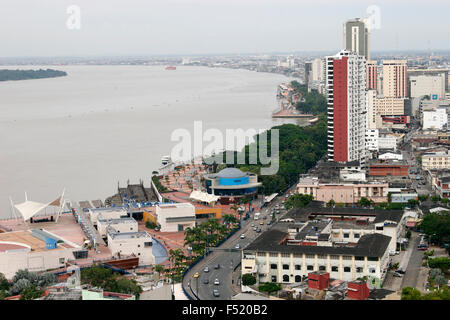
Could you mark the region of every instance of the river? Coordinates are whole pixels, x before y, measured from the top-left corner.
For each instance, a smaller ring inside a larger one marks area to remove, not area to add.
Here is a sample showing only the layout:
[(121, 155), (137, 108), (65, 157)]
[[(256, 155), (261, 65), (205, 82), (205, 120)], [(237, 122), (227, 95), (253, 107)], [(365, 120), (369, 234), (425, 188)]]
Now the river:
[(173, 71), (165, 70), (163, 66), (40, 66), (0, 67), (10, 69), (24, 69), (51, 68), (66, 71), (68, 76), (58, 78), (0, 82), (0, 217), (10, 216), (10, 195), (15, 203), (23, 202), (25, 190), (29, 199), (40, 202), (53, 201), (66, 188), (65, 197), (73, 201), (99, 199), (103, 200), (116, 192), (118, 181), (123, 187), (128, 180), (136, 184), (141, 178), (147, 186), (153, 170), (159, 168), (162, 156), (170, 154), (172, 147), (177, 143), (170, 140), (171, 134), (175, 129), (183, 128), (193, 132), (194, 121), (202, 121), (204, 130), (215, 127), (225, 134), (225, 129), (266, 129), (289, 120), (271, 119), (271, 112), (277, 108), (276, 94), (277, 84), (291, 80), (282, 75), (220, 68), (192, 67), (179, 67)]

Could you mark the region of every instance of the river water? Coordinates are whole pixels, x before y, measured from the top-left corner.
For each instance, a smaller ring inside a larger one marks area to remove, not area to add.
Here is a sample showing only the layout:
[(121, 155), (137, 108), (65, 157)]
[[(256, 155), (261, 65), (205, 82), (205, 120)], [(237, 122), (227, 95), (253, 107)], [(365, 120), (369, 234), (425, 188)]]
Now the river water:
[[(148, 186), (152, 171), (159, 168), (162, 156), (170, 154), (172, 148), (177, 142), (171, 140), (171, 134), (174, 130), (183, 128), (193, 133), (194, 121), (202, 121), (204, 131), (209, 128), (216, 128), (225, 134), (225, 129), (265, 129), (287, 121), (271, 118), (271, 112), (277, 108), (276, 94), (277, 84), (291, 80), (281, 75), (229, 69), (198, 67), (179, 67), (174, 71), (165, 70), (163, 66), (59, 66), (50, 68), (67, 71), (68, 76), (59, 78), (0, 82), (0, 217), (10, 216), (10, 195), (15, 203), (23, 202), (25, 190), (29, 199), (44, 203), (56, 199), (65, 187), (66, 197), (73, 201), (99, 199), (103, 200), (116, 192), (118, 181), (123, 186), (128, 181), (138, 183), (141, 178)], [(36, 66), (19, 66), (20, 69), (36, 69)], [(10, 66), (1, 68), (16, 69)]]

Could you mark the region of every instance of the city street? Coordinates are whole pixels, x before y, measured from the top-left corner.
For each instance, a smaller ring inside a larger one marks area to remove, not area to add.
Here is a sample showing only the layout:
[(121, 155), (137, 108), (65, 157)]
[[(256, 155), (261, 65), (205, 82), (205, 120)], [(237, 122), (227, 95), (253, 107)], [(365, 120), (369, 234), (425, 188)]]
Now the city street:
[(417, 232), (413, 232), (410, 240), (410, 244), (412, 251), (412, 253), (407, 266), (405, 275), (404, 275), (401, 287), (415, 287), (419, 284), (417, 282), (421, 268), (422, 264), (423, 254), (424, 251), (418, 250), (417, 247), (420, 241), (420, 237)]

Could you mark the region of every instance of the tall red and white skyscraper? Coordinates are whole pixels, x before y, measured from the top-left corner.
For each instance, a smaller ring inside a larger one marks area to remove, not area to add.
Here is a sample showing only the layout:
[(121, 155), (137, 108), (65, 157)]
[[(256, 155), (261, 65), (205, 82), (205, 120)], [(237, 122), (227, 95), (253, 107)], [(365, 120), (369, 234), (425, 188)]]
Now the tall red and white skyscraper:
[(328, 161), (342, 162), (359, 161), (362, 165), (365, 161), (366, 151), (365, 141), (367, 108), (366, 97), (366, 61), (365, 57), (354, 52), (346, 50), (344, 50), (333, 56), (329, 56), (325, 58), (326, 78), (326, 87), (328, 106)]

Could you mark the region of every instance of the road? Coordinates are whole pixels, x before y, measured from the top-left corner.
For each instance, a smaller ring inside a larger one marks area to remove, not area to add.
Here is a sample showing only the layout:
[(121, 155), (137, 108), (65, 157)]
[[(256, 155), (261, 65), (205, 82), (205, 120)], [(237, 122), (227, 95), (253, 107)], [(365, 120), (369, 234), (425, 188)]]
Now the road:
[(407, 266), (405, 275), (404, 275), (401, 287), (416, 287), (419, 274), (422, 264), (422, 260), (424, 255), (424, 251), (418, 250), (417, 247), (420, 241), (420, 237), (417, 232), (413, 232), (410, 240), (410, 244), (412, 247), (412, 253)]
[[(205, 259), (192, 268), (186, 275), (183, 280), (183, 287), (192, 297), (196, 297), (193, 293), (197, 294), (200, 300), (230, 300), (233, 294), (232, 289), (232, 276), (233, 270), (241, 263), (241, 250), (261, 234), (274, 225), (267, 226), (267, 222), (271, 220), (270, 210), (276, 205), (280, 205), (286, 193), (294, 191), (296, 185), (294, 185), (284, 194), (279, 196), (272, 201), (271, 205), (260, 210), (262, 218), (255, 221), (252, 216), (247, 220), (242, 222), (242, 228), (225, 242)], [(251, 226), (253, 224), (261, 228), (262, 233), (256, 233)], [(224, 251), (224, 249), (234, 249), (238, 242), (241, 248), (232, 252), (228, 251)], [(214, 288), (220, 292), (220, 297), (214, 297), (213, 292)], [(214, 285), (214, 279), (219, 279), (220, 285)], [(203, 271), (205, 266), (209, 266), (209, 273)], [(192, 277), (197, 271), (200, 275), (199, 278)], [(206, 277), (210, 282), (207, 284), (202, 283)], [(216, 264), (220, 265), (220, 269), (213, 269)], [(276, 215), (278, 219), (287, 212)], [(245, 239), (240, 239), (241, 234), (245, 234)], [(258, 224), (264, 220), (264, 225)], [(268, 219), (262, 219), (265, 215)], [(255, 212), (259, 211), (255, 209)]]

